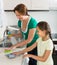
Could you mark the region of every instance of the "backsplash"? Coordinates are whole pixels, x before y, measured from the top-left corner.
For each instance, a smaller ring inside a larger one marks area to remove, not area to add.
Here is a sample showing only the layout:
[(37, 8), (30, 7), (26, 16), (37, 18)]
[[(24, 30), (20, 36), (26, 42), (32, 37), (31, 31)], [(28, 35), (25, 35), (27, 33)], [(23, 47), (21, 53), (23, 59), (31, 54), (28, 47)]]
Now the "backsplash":
[[(20, 30), (19, 29), (17, 25), (12, 25), (7, 28), (9, 29), (16, 32), (16, 31)], [(57, 40), (57, 33), (52, 33), (51, 35), (53, 40), (54, 39), (56, 38)]]
[[(57, 11), (33, 11), (35, 12), (32, 11), (28, 13), (30, 14), (28, 15), (30, 15), (35, 18), (37, 18), (35, 19), (39, 22), (40, 21), (47, 21), (50, 25), (52, 33), (57, 33)], [(17, 25), (17, 20), (18, 20), (16, 16), (13, 12), (5, 12), (7, 20), (6, 24), (7, 22), (7, 26), (10, 25)], [(5, 21), (4, 24), (5, 26)]]
[(57, 39), (57, 33), (52, 33), (51, 37), (52, 35), (52, 39)]
[[(17, 29), (19, 29), (17, 25), (12, 25), (10, 26), (11, 28), (9, 29), (13, 28), (12, 30), (17, 31), (16, 30)], [(56, 38), (57, 40), (57, 33), (52, 33), (51, 35), (53, 40), (54, 39)], [(14, 28), (16, 28), (15, 30), (14, 30)]]

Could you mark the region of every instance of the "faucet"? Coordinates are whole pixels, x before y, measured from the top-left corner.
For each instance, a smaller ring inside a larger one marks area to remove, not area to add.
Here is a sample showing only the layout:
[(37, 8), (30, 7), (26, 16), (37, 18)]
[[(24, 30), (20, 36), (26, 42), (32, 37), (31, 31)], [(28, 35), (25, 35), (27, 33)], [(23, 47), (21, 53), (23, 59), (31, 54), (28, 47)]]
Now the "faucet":
[(4, 48), (6, 45), (7, 37), (8, 31), (7, 27), (5, 31), (4, 30), (3, 39), (2, 44)]

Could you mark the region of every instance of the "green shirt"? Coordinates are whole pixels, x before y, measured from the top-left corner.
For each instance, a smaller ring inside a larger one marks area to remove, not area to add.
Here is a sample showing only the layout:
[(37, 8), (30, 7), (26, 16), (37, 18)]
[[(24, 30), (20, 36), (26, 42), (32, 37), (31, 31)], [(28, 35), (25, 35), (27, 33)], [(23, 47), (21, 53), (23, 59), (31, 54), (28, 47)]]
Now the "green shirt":
[[(37, 21), (33, 18), (31, 16), (29, 22), (27, 26), (27, 30), (28, 31), (24, 32), (21, 30), (23, 35), (25, 36), (25, 40), (28, 38), (29, 30), (33, 28), (36, 28), (37, 24)], [(35, 34), (34, 37), (31, 42), (27, 44), (27, 47), (31, 46), (34, 42), (35, 43), (39, 36), (38, 35), (36, 31), (35, 30)], [(22, 24), (22, 23), (19, 19), (18, 24), (19, 28), (21, 28)]]

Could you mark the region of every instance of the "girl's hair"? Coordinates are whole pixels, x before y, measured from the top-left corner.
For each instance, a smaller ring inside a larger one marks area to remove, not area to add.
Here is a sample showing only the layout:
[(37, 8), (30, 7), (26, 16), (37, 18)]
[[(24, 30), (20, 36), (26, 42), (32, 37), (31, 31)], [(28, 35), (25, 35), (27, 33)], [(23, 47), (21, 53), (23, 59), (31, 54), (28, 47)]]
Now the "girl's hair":
[[(51, 31), (50, 27), (48, 23), (44, 21), (40, 21), (37, 25), (39, 28), (39, 29), (43, 31), (44, 30), (46, 30), (46, 34), (49, 34), (49, 36), (53, 42), (51, 35)], [(53, 43), (53, 55), (55, 52), (55, 47)]]
[(13, 12), (14, 10), (14, 12), (17, 11), (23, 15), (28, 15), (28, 11), (26, 6), (23, 4), (19, 4), (14, 8)]
[(36, 25), (40, 28), (39, 29), (43, 31), (44, 30), (46, 30), (46, 34), (49, 34), (50, 38), (52, 39), (51, 35), (51, 31), (50, 27), (48, 23), (44, 21), (41, 21)]

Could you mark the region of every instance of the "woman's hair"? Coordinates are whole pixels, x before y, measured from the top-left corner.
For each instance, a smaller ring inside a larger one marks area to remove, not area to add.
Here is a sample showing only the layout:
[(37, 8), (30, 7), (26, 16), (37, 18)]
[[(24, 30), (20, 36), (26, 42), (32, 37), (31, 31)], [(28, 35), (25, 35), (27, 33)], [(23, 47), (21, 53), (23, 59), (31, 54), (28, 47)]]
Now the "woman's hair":
[(44, 21), (41, 21), (36, 25), (40, 28), (39, 29), (43, 31), (44, 30), (46, 30), (46, 34), (49, 34), (50, 38), (52, 39), (51, 35), (51, 31), (50, 27), (48, 23)]
[(28, 11), (26, 6), (23, 4), (19, 4), (14, 8), (14, 12), (17, 11), (23, 15), (28, 15)]

